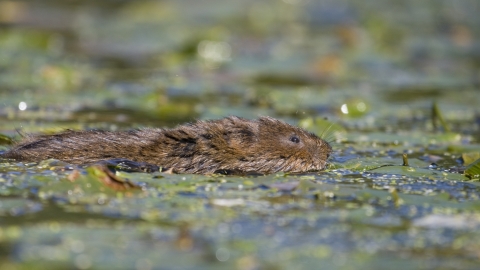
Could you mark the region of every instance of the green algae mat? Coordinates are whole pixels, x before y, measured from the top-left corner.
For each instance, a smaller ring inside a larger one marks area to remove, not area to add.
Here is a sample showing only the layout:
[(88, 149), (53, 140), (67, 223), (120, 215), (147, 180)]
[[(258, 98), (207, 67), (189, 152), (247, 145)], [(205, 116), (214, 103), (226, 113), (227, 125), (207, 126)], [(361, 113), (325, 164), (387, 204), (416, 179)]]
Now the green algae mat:
[(28, 134), (91, 129), (120, 130), (147, 127), (170, 127), (197, 119), (215, 119), (230, 115), (252, 118), (267, 114), (311, 131), (330, 142), (334, 150), (325, 171), (300, 174), (236, 175), (197, 175), (136, 172), (128, 168), (78, 167), (53, 159), (32, 164), (0, 159), (0, 269), (429, 269), (478, 269), (480, 262), (480, 22), (478, 1), (307, 1), (303, 0), (221, 1), (0, 1), (0, 151), (8, 150), (13, 142)]

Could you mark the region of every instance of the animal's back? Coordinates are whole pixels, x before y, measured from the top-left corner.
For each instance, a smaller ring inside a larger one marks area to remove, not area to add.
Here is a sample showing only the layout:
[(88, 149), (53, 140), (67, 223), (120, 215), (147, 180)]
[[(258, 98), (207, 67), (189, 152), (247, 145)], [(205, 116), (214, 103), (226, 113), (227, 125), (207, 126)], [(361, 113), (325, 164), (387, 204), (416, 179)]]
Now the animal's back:
[(74, 164), (84, 164), (112, 158), (123, 158), (130, 159), (141, 150), (141, 146), (151, 144), (153, 139), (157, 138), (161, 133), (161, 129), (147, 129), (124, 132), (100, 131), (68, 131), (57, 134), (49, 135), (29, 136), (4, 154), (3, 157), (24, 161), (38, 161), (52, 158), (62, 160)]

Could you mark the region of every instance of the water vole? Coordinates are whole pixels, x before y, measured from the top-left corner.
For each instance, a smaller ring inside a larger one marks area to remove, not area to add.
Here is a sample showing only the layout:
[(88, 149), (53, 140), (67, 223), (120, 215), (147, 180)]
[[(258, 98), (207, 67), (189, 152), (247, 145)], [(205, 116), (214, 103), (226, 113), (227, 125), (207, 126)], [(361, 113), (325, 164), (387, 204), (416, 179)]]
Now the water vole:
[(52, 158), (75, 164), (88, 164), (110, 159), (121, 158), (139, 162), (144, 162), (172, 169), (178, 173), (194, 173), (207, 174), (222, 171), (256, 172), (260, 173), (320, 171), (324, 169), (328, 158), (332, 150), (328, 143), (315, 135), (302, 129), (270, 117), (262, 117), (257, 120), (249, 120), (233, 116), (219, 120), (201, 121), (184, 125), (171, 129), (161, 129), (151, 128), (120, 132), (104, 131), (68, 131), (53, 135), (29, 136), (1, 156), (22, 161), (38, 161)]

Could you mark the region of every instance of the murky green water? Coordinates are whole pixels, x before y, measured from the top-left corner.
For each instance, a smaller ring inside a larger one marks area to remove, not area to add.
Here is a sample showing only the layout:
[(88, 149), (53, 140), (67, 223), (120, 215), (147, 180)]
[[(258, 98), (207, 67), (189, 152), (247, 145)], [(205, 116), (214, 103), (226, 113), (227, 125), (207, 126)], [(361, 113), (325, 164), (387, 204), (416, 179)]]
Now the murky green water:
[[(480, 261), (480, 190), (478, 182), (464, 176), (465, 167), (480, 156), (479, 113), (480, 22), (478, 1), (308, 1), (300, 0), (230, 1), (0, 1), (0, 134), (0, 152), (9, 148), (8, 137), (19, 139), (22, 133), (50, 133), (68, 129), (126, 129), (149, 126), (172, 126), (197, 119), (209, 119), (235, 115), (254, 119), (260, 115), (274, 116), (308, 129), (333, 142), (334, 152), (329, 170), (317, 173), (256, 176), (212, 176), (117, 172), (117, 176), (142, 188), (119, 192), (100, 182), (94, 169), (72, 171), (72, 166), (58, 161), (25, 164), (0, 160), (0, 269), (425, 269), (476, 269)], [(444, 125), (433, 112), (434, 103), (445, 121)], [(409, 166), (403, 166), (403, 154), (407, 154)]]

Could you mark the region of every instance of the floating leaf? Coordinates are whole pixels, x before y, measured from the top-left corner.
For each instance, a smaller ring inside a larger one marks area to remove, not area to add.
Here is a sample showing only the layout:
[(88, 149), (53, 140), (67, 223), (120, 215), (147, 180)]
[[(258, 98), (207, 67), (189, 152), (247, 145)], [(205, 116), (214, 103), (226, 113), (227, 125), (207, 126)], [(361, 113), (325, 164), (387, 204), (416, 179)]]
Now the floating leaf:
[(480, 152), (474, 152), (472, 153), (463, 153), (462, 156), (463, 161), (465, 166), (467, 166), (477, 160), (480, 159)]
[(442, 152), (447, 151), (451, 153), (459, 153), (459, 154), (463, 153), (480, 152), (480, 144), (467, 144), (469, 145), (463, 144), (454, 144), (450, 145), (447, 146), (446, 149), (438, 149), (439, 152)]
[(213, 205), (229, 207), (237, 206), (246, 204), (244, 203), (246, 202), (242, 199), (213, 199), (211, 202)]
[(465, 176), (472, 180), (475, 179), (477, 180), (480, 179), (480, 159), (478, 159), (476, 160), (466, 167), (465, 172)]
[(353, 142), (357, 143), (362, 142), (376, 143), (396, 145), (415, 145), (436, 144), (457, 142), (461, 140), (461, 135), (457, 133), (453, 133), (431, 134), (423, 132), (399, 132), (394, 134), (375, 132), (364, 133), (358, 132), (350, 132), (346, 134), (346, 138), (349, 142)]
[(271, 188), (277, 189), (279, 191), (285, 192), (289, 192), (294, 190), (298, 187), (300, 182), (298, 181), (292, 181), (294, 182), (290, 182), (274, 183), (266, 186), (268, 186)]
[(48, 199), (53, 198), (68, 201), (71, 203), (85, 203), (89, 204), (107, 200), (119, 196), (123, 196), (123, 193), (128, 191), (130, 195), (134, 191), (139, 190), (138, 186), (125, 179), (118, 177), (103, 166), (93, 166), (86, 169), (87, 173), (86, 175), (84, 171), (75, 170), (65, 177), (59, 180), (51, 179), (47, 180), (43, 180), (43, 184), (39, 189), (38, 196), (43, 199)]
[[(365, 157), (363, 158), (351, 159), (343, 163), (336, 162), (332, 162), (332, 167), (335, 169), (340, 169), (340, 168), (353, 170), (358, 171), (363, 171), (370, 170), (378, 168), (385, 166), (402, 165), (402, 159), (397, 158), (385, 157)], [(410, 166), (421, 168), (427, 168), (429, 164), (421, 160), (417, 159), (408, 159)]]
[(340, 110), (342, 114), (353, 118), (361, 117), (365, 115), (369, 110), (369, 105), (368, 107), (367, 102), (361, 99), (357, 98), (353, 99), (351, 99), (346, 101), (345, 103), (341, 105)]
[(467, 180), (464, 175), (456, 173), (450, 173), (442, 171), (439, 171), (431, 169), (418, 168), (407, 166), (386, 166), (370, 170), (372, 172), (388, 174), (404, 175), (412, 177), (425, 177), (435, 179), (450, 180), (454, 180), (463, 181)]
[(332, 162), (332, 168), (337, 169), (348, 169), (358, 171), (364, 171), (373, 169), (387, 165), (393, 165), (400, 164), (399, 161), (395, 160), (391, 158), (380, 158), (364, 157), (366, 158), (362, 158), (352, 159), (345, 162), (344, 163)]
[(120, 191), (124, 191), (132, 189), (137, 189), (139, 188), (136, 184), (132, 183), (127, 179), (123, 179), (117, 176), (105, 166), (96, 165), (98, 166), (93, 166), (86, 169), (89, 175), (93, 176), (101, 182), (107, 186), (115, 190)]
[(13, 143), (13, 140), (9, 137), (5, 135), (0, 133), (0, 145), (4, 145), (4, 144), (8, 145)]
[(434, 229), (442, 228), (455, 229), (470, 229), (478, 227), (480, 224), (480, 216), (471, 214), (463, 215), (455, 214), (457, 215), (437, 214), (432, 214), (414, 220), (412, 225), (414, 226), (427, 228)]

